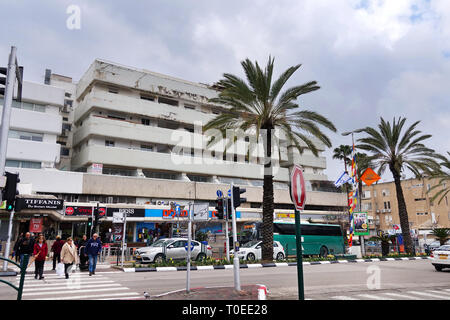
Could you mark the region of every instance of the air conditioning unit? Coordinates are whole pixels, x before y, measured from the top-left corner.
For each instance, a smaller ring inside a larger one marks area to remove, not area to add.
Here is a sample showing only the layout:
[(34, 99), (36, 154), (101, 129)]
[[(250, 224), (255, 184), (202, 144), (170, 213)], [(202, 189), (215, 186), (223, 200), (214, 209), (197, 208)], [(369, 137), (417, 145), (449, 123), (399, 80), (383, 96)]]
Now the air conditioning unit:
[(377, 208), (376, 213), (380, 213), (380, 210), (378, 209)]

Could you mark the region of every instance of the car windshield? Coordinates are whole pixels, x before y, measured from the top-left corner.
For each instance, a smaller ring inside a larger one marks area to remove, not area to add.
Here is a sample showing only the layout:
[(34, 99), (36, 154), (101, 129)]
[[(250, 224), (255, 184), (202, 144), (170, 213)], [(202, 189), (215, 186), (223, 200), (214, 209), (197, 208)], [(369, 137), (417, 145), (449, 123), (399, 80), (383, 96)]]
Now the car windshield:
[(241, 246), (241, 248), (248, 248), (252, 247), (260, 242), (261, 241), (255, 240), (251, 240), (253, 241), (248, 242)]
[(441, 245), (438, 249), (437, 247), (437, 251), (450, 251), (450, 245), (444, 245), (442, 247)]
[(161, 247), (166, 243), (170, 241), (171, 240), (164, 239), (160, 239), (162, 240), (158, 240), (149, 247)]

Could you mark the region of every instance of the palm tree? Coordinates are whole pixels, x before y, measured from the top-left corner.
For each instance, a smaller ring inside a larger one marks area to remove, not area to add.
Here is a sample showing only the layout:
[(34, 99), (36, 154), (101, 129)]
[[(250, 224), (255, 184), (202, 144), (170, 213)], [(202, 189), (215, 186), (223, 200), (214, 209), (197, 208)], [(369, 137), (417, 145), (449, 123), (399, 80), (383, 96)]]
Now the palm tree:
[(348, 156), (351, 156), (352, 150), (351, 146), (347, 145), (340, 145), (339, 147), (334, 149), (333, 154), (333, 159), (343, 160), (345, 162), (344, 163), (345, 172), (349, 172), (347, 170), (347, 163), (350, 163), (351, 161), (350, 157)]
[(223, 74), (224, 79), (220, 80), (216, 85), (221, 88), (217, 98), (210, 99), (210, 102), (230, 107), (226, 111), (217, 116), (206, 124), (204, 131), (211, 129), (218, 129), (224, 132), (228, 129), (240, 129), (244, 131), (255, 130), (258, 138), (261, 131), (265, 130), (267, 137), (264, 141), (265, 154), (263, 196), (263, 213), (262, 234), (263, 238), (262, 253), (262, 260), (273, 260), (273, 216), (274, 206), (272, 160), (272, 135), (275, 129), (280, 129), (301, 154), (306, 147), (311, 150), (314, 155), (318, 157), (318, 150), (311, 138), (314, 137), (321, 141), (326, 147), (331, 147), (331, 141), (321, 130), (318, 125), (322, 125), (336, 133), (336, 128), (328, 119), (314, 111), (300, 110), (299, 104), (295, 102), (299, 96), (320, 89), (315, 80), (282, 91), (285, 84), (294, 73), (301, 65), (292, 66), (282, 73), (276, 81), (272, 82), (274, 60), (269, 56), (267, 65), (263, 71), (257, 62), (252, 63), (248, 58), (240, 63), (244, 70), (247, 82), (237, 76), (227, 73)]
[(426, 147), (422, 142), (430, 138), (432, 135), (423, 135), (416, 128), (420, 121), (415, 121), (402, 135), (402, 130), (406, 121), (406, 118), (393, 119), (393, 123), (387, 122), (381, 117), (381, 121), (378, 126), (378, 130), (368, 127), (356, 131), (363, 132), (369, 136), (357, 140), (362, 143), (356, 147), (372, 153), (371, 158), (378, 169), (378, 174), (381, 175), (388, 166), (393, 176), (396, 189), (396, 193), (402, 234), (407, 252), (413, 254), (413, 245), (410, 233), (410, 229), (407, 209), (401, 185), (401, 175), (403, 170), (408, 169), (418, 177), (424, 172), (428, 174), (439, 169), (439, 163), (435, 160), (442, 157), (434, 152), (434, 150)]
[(450, 228), (434, 228), (431, 234), (437, 238), (440, 242), (440, 245), (444, 245), (448, 238), (449, 240), (450, 236)]
[[(437, 192), (431, 199), (431, 201), (435, 201), (438, 197), (439, 199), (438, 205), (439, 204), (440, 204), (450, 191), (450, 171), (446, 172), (445, 172), (441, 170), (438, 172), (434, 174), (430, 177), (439, 179), (439, 183), (431, 188), (426, 192), (428, 193), (432, 192), (442, 186), (442, 189)], [(444, 160), (440, 165), (450, 170), (450, 158)], [(450, 156), (450, 152), (447, 152), (449, 156)]]

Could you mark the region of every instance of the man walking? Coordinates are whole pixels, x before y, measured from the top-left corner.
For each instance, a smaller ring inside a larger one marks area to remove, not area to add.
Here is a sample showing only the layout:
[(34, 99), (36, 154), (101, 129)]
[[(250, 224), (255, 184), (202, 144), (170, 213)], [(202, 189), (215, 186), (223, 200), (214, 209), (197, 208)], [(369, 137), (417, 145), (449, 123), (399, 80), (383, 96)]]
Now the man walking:
[(91, 239), (89, 239), (86, 245), (85, 252), (87, 253), (89, 260), (89, 276), (95, 275), (95, 271), (96, 267), (97, 259), (98, 254), (100, 253), (102, 248), (102, 244), (99, 238), (97, 233), (94, 233)]
[(20, 260), (20, 264), (21, 263), (25, 254), (29, 255), (30, 256), (30, 258), (33, 253), (34, 249), (34, 239), (31, 238), (31, 236), (30, 232), (27, 232), (24, 237), (20, 240), (17, 249)]
[(64, 242), (59, 235), (56, 237), (56, 241), (53, 244), (51, 248), (51, 250), (53, 253), (53, 269), (51, 270), (55, 270), (56, 268), (56, 262), (57, 260), (59, 264), (61, 262), (60, 255)]
[(88, 257), (85, 249), (88, 241), (86, 235), (83, 235), (82, 239), (78, 242), (78, 247), (80, 259), (80, 270), (86, 270), (86, 263), (88, 259)]

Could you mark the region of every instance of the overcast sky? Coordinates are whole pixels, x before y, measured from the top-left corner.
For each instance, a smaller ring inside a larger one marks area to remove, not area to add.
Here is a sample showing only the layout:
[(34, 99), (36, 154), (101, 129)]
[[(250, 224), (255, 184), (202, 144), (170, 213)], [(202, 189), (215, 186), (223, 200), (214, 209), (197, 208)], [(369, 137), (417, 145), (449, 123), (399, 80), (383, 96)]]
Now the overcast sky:
[[(344, 144), (351, 144), (351, 137), (341, 137), (342, 132), (379, 124), (380, 115), (387, 120), (400, 116), (408, 118), (407, 125), (421, 119), (419, 129), (434, 136), (426, 144), (440, 153), (450, 152), (450, 0), (360, 0), (222, 1), (200, 0), (123, 1), (65, 0), (43, 1), (0, 0), (3, 26), (0, 31), (0, 65), (6, 65), (11, 45), (17, 46), (19, 63), (25, 67), (25, 80), (43, 83), (45, 69), (72, 77), (76, 82), (96, 57), (123, 64), (166, 74), (195, 82), (212, 83), (220, 79), (223, 73), (233, 73), (243, 77), (240, 62), (247, 57), (265, 65), (269, 55), (275, 56), (275, 75), (279, 74), (291, 65), (303, 64), (288, 83), (287, 87), (313, 80), (318, 82), (322, 89), (301, 97), (298, 101), (303, 108), (316, 111), (332, 120), (338, 129), (337, 134), (328, 131), (334, 147)], [(327, 150), (327, 173), (329, 180), (336, 180), (343, 168), (343, 164), (331, 158), (332, 150)], [(69, 29), (66, 21), (75, 22), (67, 10), (72, 4), (80, 8), (80, 28)], [(389, 182), (393, 178), (389, 174), (382, 177)]]

